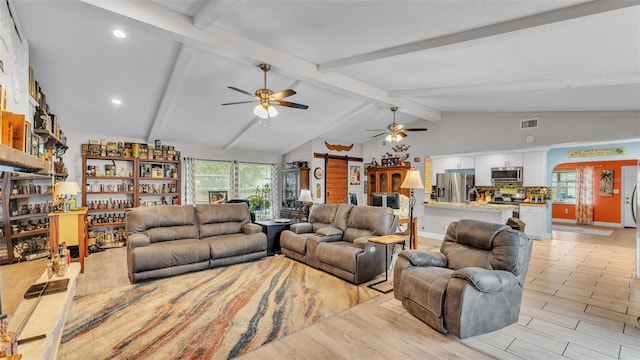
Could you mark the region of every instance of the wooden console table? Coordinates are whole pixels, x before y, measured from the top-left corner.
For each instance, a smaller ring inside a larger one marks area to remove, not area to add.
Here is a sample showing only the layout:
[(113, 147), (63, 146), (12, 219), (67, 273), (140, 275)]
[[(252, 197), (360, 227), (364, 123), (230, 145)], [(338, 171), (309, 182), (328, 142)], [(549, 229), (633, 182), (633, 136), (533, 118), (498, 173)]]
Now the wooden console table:
[[(418, 240), (417, 233), (417, 217), (413, 217), (413, 227), (412, 231), (413, 233), (413, 241), (410, 247), (412, 249), (417, 249)], [(398, 221), (398, 225), (405, 224), (407, 224), (407, 228), (405, 231), (401, 232), (397, 232), (396, 235), (410, 235), (409, 230), (410, 218), (408, 217), (400, 217)]]
[(58, 252), (58, 244), (62, 241), (66, 242), (68, 246), (78, 246), (79, 250), (80, 272), (84, 273), (84, 258), (88, 255), (87, 234), (87, 208), (80, 208), (65, 212), (49, 213), (50, 223), (50, 247), (51, 251)]

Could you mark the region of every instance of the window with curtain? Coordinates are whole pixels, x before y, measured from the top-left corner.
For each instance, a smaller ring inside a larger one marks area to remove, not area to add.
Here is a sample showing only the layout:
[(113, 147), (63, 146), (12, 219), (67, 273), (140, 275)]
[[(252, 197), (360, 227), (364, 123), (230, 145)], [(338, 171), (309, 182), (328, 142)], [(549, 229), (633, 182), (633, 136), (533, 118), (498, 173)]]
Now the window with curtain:
[(276, 188), (275, 177), (275, 164), (241, 163), (234, 161), (195, 160), (195, 203), (209, 203), (209, 191), (227, 191), (227, 199), (249, 199), (254, 202), (252, 208), (255, 207), (255, 198), (259, 197), (259, 209), (256, 213), (258, 219), (268, 219), (273, 217), (275, 201), (277, 194), (272, 190)]
[(195, 204), (205, 204), (209, 203), (209, 191), (226, 191), (229, 197), (231, 195), (232, 183), (232, 164), (231, 162), (200, 160), (195, 160)]
[(576, 171), (564, 171), (560, 172), (552, 172), (551, 193), (551, 201), (556, 202), (575, 203), (576, 199)]
[(271, 188), (271, 165), (267, 164), (239, 163), (238, 166), (238, 186), (237, 193), (239, 198), (245, 199), (252, 195), (255, 195), (257, 189), (261, 189), (266, 186)]

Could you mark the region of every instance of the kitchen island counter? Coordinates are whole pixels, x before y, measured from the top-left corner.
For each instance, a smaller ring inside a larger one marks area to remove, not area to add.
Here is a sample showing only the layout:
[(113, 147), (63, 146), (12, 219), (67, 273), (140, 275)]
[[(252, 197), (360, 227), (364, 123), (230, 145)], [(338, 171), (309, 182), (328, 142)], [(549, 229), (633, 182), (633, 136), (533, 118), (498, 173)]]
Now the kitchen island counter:
[(443, 239), (447, 228), (450, 223), (462, 219), (471, 219), (497, 223), (506, 224), (507, 220), (512, 216), (514, 209), (518, 209), (518, 205), (491, 204), (472, 202), (468, 204), (464, 203), (440, 202), (424, 203), (423, 226), (426, 232), (427, 237), (437, 239)]

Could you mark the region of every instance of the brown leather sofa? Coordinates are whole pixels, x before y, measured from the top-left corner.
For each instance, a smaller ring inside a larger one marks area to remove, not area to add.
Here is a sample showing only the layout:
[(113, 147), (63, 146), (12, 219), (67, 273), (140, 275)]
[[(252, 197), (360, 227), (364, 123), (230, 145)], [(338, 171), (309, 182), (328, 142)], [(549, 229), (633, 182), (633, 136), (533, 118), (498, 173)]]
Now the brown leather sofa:
[(379, 207), (359, 206), (347, 204), (314, 204), (310, 211), (308, 223), (291, 224), (290, 230), (283, 231), (280, 237), (281, 250), (284, 255), (323, 270), (353, 283), (358, 284), (368, 281), (385, 271), (385, 246), (368, 242), (369, 237), (395, 233), (398, 219), (394, 214), (392, 209)]
[(267, 245), (266, 236), (259, 225), (251, 223), (248, 205), (241, 203), (229, 203), (227, 204), (142, 207), (128, 211), (126, 217), (127, 247), (127, 262), (130, 281), (134, 283), (148, 279), (168, 277), (179, 274), (259, 259), (267, 256)]
[(439, 252), (433, 251), (407, 250), (400, 252), (394, 268), (394, 295), (410, 313), (437, 330), (443, 333), (449, 332), (461, 339), (497, 330), (516, 322), (519, 316), (524, 283), (531, 255), (532, 241), (523, 233), (505, 225), (472, 220), (460, 220), (449, 225)]

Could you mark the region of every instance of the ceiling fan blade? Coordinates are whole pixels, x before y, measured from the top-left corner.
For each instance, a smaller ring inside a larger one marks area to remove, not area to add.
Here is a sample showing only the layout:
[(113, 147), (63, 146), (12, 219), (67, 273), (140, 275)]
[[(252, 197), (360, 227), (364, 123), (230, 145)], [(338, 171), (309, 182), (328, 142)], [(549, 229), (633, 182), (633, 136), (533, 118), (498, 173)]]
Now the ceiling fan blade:
[(407, 128), (402, 130), (406, 131), (426, 131), (429, 129), (425, 128)]
[(364, 131), (376, 131), (378, 132), (385, 131), (387, 130), (379, 129), (368, 129)]
[(252, 100), (250, 101), (244, 101), (236, 102), (226, 103), (220, 104), (224, 106), (225, 105), (231, 105), (240, 104), (251, 103), (256, 102)]
[(228, 86), (228, 88), (244, 94), (253, 97), (255, 97), (255, 95), (246, 91), (232, 86)]
[(383, 132), (373, 136), (371, 137), (374, 138), (382, 135), (386, 135), (387, 134), (386, 130), (385, 132)]
[(308, 107), (307, 105), (299, 104), (285, 101), (277, 100), (276, 100), (271, 102), (272, 104), (281, 106), (294, 108), (301, 109), (308, 109)]
[(269, 97), (273, 100), (279, 100), (296, 94), (296, 92), (295, 91), (291, 89), (287, 89), (276, 93), (274, 93)]

